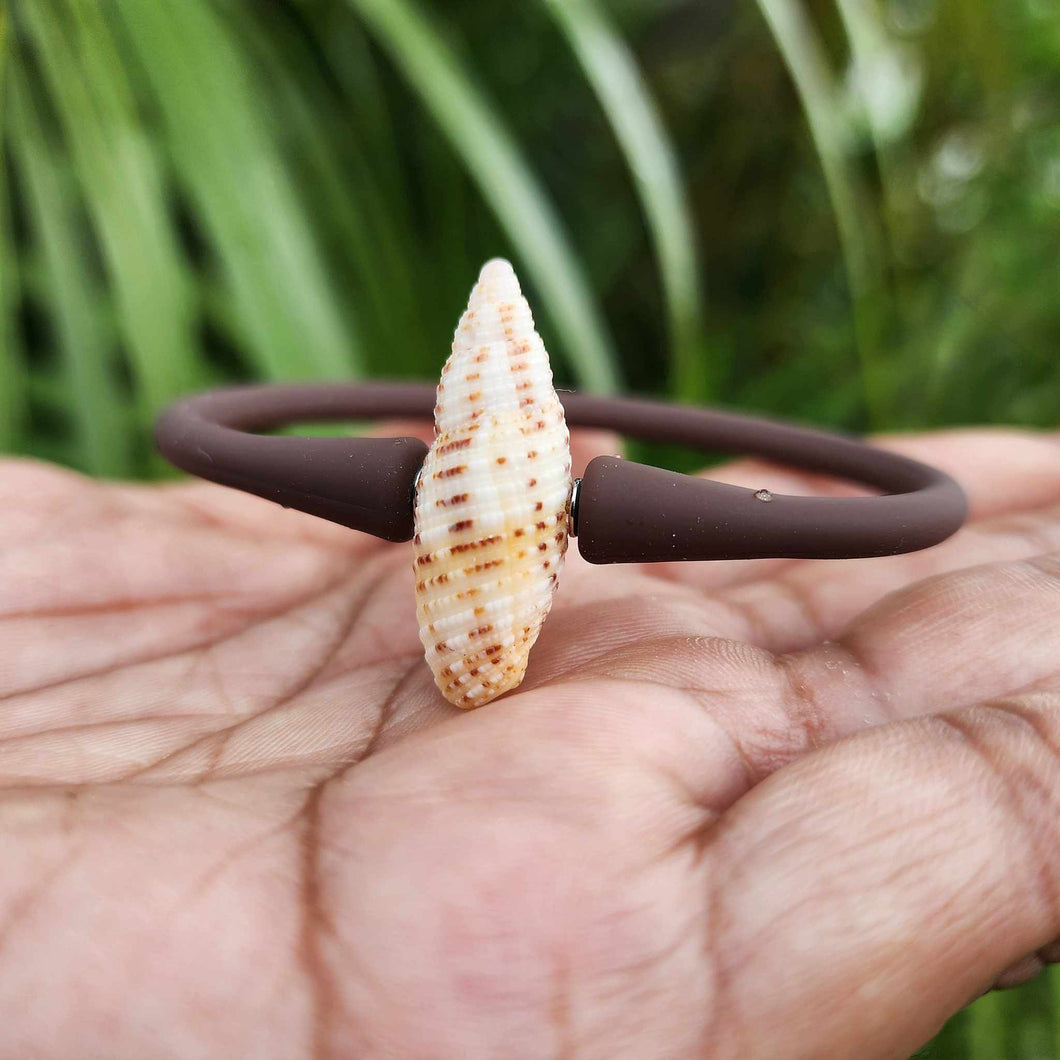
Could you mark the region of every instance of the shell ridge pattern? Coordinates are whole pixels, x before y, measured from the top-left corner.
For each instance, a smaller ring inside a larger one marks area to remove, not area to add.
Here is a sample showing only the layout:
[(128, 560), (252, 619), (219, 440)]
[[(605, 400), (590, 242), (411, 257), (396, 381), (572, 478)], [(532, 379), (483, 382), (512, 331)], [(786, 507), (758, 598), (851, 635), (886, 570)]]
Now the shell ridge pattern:
[(437, 685), (449, 701), (463, 708), (478, 706), (519, 685), (525, 673), (529, 652), (549, 611), (567, 545), (568, 506), (571, 488), (569, 438), (545, 349), (510, 264), (498, 259), (485, 264), (454, 336), (452, 352), (442, 372), (435, 412), (436, 436), (416, 485), (414, 538), (417, 611), (421, 639)]

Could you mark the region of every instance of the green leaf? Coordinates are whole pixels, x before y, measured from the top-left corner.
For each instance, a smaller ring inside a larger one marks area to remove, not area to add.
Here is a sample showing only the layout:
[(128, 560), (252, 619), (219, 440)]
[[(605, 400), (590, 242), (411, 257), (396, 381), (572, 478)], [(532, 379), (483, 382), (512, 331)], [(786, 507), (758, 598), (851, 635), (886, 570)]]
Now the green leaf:
[(1003, 994), (998, 991), (993, 991), (980, 998), (968, 1009), (966, 1014), (967, 1054), (968, 1060), (998, 1060), (1006, 1056), (1005, 1013), (1005, 1002)]
[(847, 150), (848, 137), (834, 81), (820, 40), (802, 5), (795, 0), (758, 0), (758, 5), (768, 25), (799, 96), (825, 180), (836, 222), (852, 297), (856, 331), (867, 402), (875, 422), (886, 420), (881, 404), (885, 378), (879, 363), (881, 326), (876, 297), (882, 284), (882, 271), (863, 193)]
[[(10, 207), (6, 184), (5, 152), (10, 138), (5, 122), (0, 143), (0, 452), (20, 449), (24, 434), (26, 410), (25, 372), (16, 319), (20, 295), (18, 262), (11, 242)], [(9, 22), (5, 11), (0, 11), (0, 114), (6, 118), (7, 102), (4, 89), (8, 80), (8, 57), (11, 48)]]
[(1060, 1056), (1060, 968), (1054, 965), (1047, 970), (1051, 1007), (1053, 1042), (1053, 1052), (1055, 1056)]
[(335, 80), (348, 107), (347, 113), (343, 115), (355, 127), (366, 158), (370, 159), (372, 172), (380, 193), (386, 198), (388, 210), (406, 225), (411, 225), (408, 167), (404, 163), (400, 148), (401, 133), (392, 114), (393, 100), (389, 99), (380, 75), (379, 61), (366, 30), (345, 3), (332, 2), (322, 5), (316, 0), (298, 0), (298, 6), (312, 25), (314, 46), (325, 56), (327, 75)]
[(609, 339), (576, 257), (557, 214), (508, 131), (457, 56), (444, 44), (440, 33), (410, 0), (350, 0), (410, 83), (462, 159), (514, 245), (566, 345), (571, 365), (583, 383), (601, 392), (615, 390), (618, 381)]
[[(337, 109), (325, 78), (316, 75), (317, 54), (308, 47), (305, 35), (285, 31), (286, 26), (268, 24), (259, 13), (237, 5), (230, 15), (255, 62), (255, 75), (269, 99), (270, 109), (285, 131), (286, 149), (298, 171), (299, 204), (320, 231), (346, 289), (356, 294), (360, 332), (364, 338), (366, 367), (387, 374), (425, 368), (434, 376), (439, 366), (437, 351), (428, 351), (420, 322), (414, 268), (419, 256), (419, 242), (410, 225), (405, 192), (390, 176), (398, 165), (396, 157), (380, 171), (375, 145), (382, 139), (384, 159), (393, 145), (376, 128), (367, 136), (362, 119), (365, 92), (346, 99), (347, 106)], [(354, 31), (364, 35), (349, 12), (339, 8)], [(371, 106), (373, 126), (384, 122)]]
[(41, 117), (22, 69), (15, 65), (11, 77), (12, 150), (21, 175), (31, 217), (39, 241), (51, 296), (49, 306), (55, 317), (65, 367), (67, 403), (75, 422), (82, 467), (94, 473), (115, 476), (128, 475), (132, 468), (130, 436), (125, 428), (123, 403), (97, 306), (99, 297), (86, 271), (73, 199), (54, 149), (46, 141)]
[(157, 411), (177, 394), (192, 388), (198, 379), (193, 339), (191, 294), (169, 218), (157, 158), (134, 109), (123, 67), (95, 4), (75, 2), (76, 24), (60, 16), (55, 5), (42, 1), (20, 7), (41, 56), (45, 78), (71, 148), (87, 206), (95, 224), (114, 291), (125, 345), (147, 414)]
[(632, 172), (654, 242), (664, 290), (671, 351), (673, 383), (677, 396), (690, 401), (709, 399), (711, 389), (704, 338), (704, 315), (695, 228), (671, 142), (642, 78), (633, 55), (595, 0), (545, 0), (545, 5), (563, 31), (601, 103)]
[(164, 121), (166, 138), (182, 185), (186, 188), (231, 287), (242, 333), (249, 345), (247, 351), (261, 371), (271, 378), (346, 377), (360, 365), (355, 340), (340, 310), (312, 234), (297, 199), (261, 95), (253, 91), (253, 73), (234, 34), (206, 0), (113, 0)]

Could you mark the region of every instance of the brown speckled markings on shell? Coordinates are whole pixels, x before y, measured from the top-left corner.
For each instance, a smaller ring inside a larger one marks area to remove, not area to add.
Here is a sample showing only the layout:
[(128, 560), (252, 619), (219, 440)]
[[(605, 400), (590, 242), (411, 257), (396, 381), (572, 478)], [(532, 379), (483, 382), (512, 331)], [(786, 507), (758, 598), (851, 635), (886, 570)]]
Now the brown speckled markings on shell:
[(548, 357), (510, 263), (496, 258), (484, 265), (455, 334), (451, 354), (442, 371), (435, 414), (436, 437), (416, 484), (414, 538), (417, 615), (427, 660), (440, 690), (451, 703), (463, 708), (480, 706), (517, 686), (524, 678), (529, 652), (549, 611), (567, 545), (568, 509), (571, 487), (569, 439), (562, 408), (553, 386)]

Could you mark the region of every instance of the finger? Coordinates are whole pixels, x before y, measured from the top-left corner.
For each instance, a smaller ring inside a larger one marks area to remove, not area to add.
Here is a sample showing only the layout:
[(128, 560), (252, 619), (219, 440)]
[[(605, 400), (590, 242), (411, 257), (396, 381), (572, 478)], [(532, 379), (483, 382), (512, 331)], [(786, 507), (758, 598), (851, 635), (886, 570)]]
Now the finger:
[(1054, 502), (1060, 494), (1060, 437), (1055, 433), (1044, 433), (1025, 430), (995, 428), (991, 429), (958, 430), (908, 437), (896, 436), (880, 440), (883, 447), (940, 468), (959, 481), (968, 496), (971, 519), (976, 519), (1008, 512), (1034, 509)]
[(664, 643), (647, 638), (581, 667), (587, 673), (602, 665), (609, 677), (656, 685), (677, 692), (723, 736), (722, 753), (705, 756), (699, 769), (698, 800), (716, 810), (725, 808), (761, 780), (809, 752), (866, 729), (915, 716), (965, 707), (990, 698), (1060, 683), (1060, 556), (968, 569), (922, 583), (892, 597), (857, 620), (841, 638), (802, 652), (780, 657), (742, 643), (700, 636), (672, 637)]
[(993, 989), (1002, 990), (1017, 987), (1039, 975), (1046, 967), (1060, 963), (1060, 939), (1056, 939), (1023, 958), (1004, 970), (993, 985)]
[(1006, 990), (1020, 986), (1037, 977), (1044, 969), (1045, 963), (1036, 951), (1022, 958), (1002, 971), (992, 985), (991, 989), (998, 990)]
[(435, 433), (433, 423), (428, 417), (423, 419), (392, 419), (375, 423), (367, 433), (371, 436), (384, 438), (399, 437), (411, 437), (419, 439), (429, 446), (433, 443)]
[[(884, 436), (874, 440), (876, 445), (942, 469), (958, 480), (968, 496), (971, 522), (1010, 513), (1035, 510), (1060, 501), (1060, 439), (1057, 435), (1007, 429), (976, 429), (903, 436)], [(805, 473), (754, 460), (743, 460), (703, 472), (707, 477), (732, 484), (796, 495), (845, 496), (865, 492), (849, 484), (824, 476)], [(802, 564), (795, 560), (753, 560), (653, 565), (650, 569), (655, 575), (710, 590), (774, 575), (782, 569)]]
[(1041, 685), (1060, 677), (1060, 553), (1053, 556), (966, 569), (915, 585), (863, 615), (837, 640), (781, 659), (781, 667), (789, 672), (794, 688), (802, 690), (828, 718), (835, 735), (844, 735), (873, 724), (972, 705), (980, 701)]
[(761, 784), (733, 807), (707, 839), (704, 865), (709, 889), (708, 953), (713, 964), (710, 1039), (718, 1055), (789, 1057), (906, 1057), (935, 1033), (946, 1018), (996, 981), (1003, 971), (1060, 935), (1060, 695), (1052, 691), (880, 729), (803, 759)]
[(571, 441), (572, 475), (580, 478), (589, 462), (599, 456), (621, 455), (623, 451), (621, 440), (617, 435), (609, 431), (589, 429), (577, 429), (571, 431)]
[(838, 635), (856, 615), (889, 594), (936, 575), (984, 563), (1022, 559), (1060, 549), (1060, 503), (1050, 508), (1014, 515), (1004, 515), (975, 523), (936, 547), (915, 553), (854, 561), (809, 561), (790, 565), (770, 578), (760, 578), (718, 590), (715, 599), (739, 612), (747, 620), (749, 637), (759, 646), (780, 653), (800, 650)]
[[(970, 516), (974, 520), (1004, 512), (1039, 507), (1054, 500), (1060, 490), (1060, 466), (1057, 455), (1060, 442), (1058, 434), (1006, 428), (980, 428), (905, 435), (882, 435), (870, 440), (873, 445), (937, 467), (958, 480), (968, 496)], [(763, 485), (777, 491), (801, 495), (848, 496), (866, 492), (860, 488), (828, 476), (799, 471), (756, 460), (742, 460), (703, 472), (712, 479), (750, 487)], [(769, 481), (761, 482), (762, 475), (768, 476)]]

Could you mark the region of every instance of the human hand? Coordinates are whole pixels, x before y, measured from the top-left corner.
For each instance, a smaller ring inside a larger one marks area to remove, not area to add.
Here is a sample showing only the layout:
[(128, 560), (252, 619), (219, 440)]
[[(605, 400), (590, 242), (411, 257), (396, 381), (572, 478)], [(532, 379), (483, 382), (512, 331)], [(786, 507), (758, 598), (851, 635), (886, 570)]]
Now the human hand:
[[(1034, 954), (1060, 933), (1060, 445), (1050, 437), (985, 431), (890, 440), (887, 445), (951, 471), (969, 491), (974, 521), (953, 539), (925, 553), (875, 560), (591, 568), (571, 549), (555, 605), (519, 691), (470, 715), (451, 709), (434, 688), (416, 636), (409, 552), (217, 487), (104, 485), (34, 463), (8, 461), (0, 471), (0, 850), (0, 1056), (53, 1058), (480, 1058), (903, 1057), (925, 1041), (949, 1015), (1004, 975), (1011, 982), (1041, 967)], [(746, 463), (727, 469), (729, 480), (791, 492), (825, 492), (827, 483)], [(582, 462), (608, 439), (585, 435), (574, 453)]]

